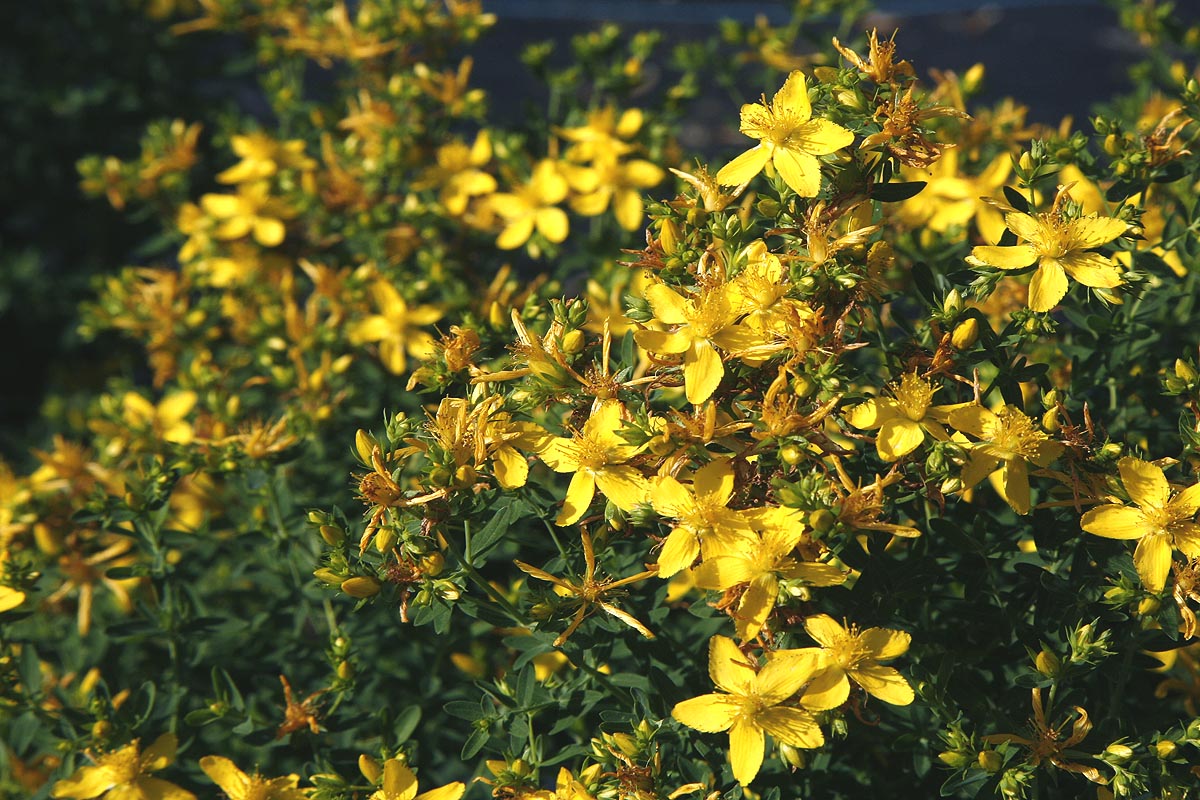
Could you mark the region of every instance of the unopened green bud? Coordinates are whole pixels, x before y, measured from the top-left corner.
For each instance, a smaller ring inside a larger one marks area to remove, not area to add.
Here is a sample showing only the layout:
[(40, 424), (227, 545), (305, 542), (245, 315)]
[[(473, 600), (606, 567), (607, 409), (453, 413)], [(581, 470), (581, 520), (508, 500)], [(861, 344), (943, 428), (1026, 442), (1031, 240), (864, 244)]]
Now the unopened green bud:
[(989, 773), (995, 773), (1003, 766), (1003, 759), (999, 753), (994, 750), (984, 750), (978, 753), (977, 762), (980, 767)]
[(340, 585), (341, 590), (349, 596), (361, 599), (372, 597), (380, 592), (381, 583), (377, 578), (366, 576), (356, 576), (344, 580)]

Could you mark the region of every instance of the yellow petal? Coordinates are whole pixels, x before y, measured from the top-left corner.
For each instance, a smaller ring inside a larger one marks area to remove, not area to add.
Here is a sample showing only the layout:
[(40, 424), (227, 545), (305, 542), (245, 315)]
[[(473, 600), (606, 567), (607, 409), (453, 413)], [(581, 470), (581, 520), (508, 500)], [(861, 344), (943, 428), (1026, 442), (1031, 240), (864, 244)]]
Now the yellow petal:
[(579, 469), (578, 448), (573, 440), (561, 437), (551, 437), (538, 452), (539, 458), (553, 470), (557, 472), (574, 472)]
[(836, 666), (832, 666), (819, 673), (805, 689), (801, 697), (801, 702), (805, 707), (815, 710), (827, 710), (839, 707), (848, 699), (850, 686), (848, 679), (844, 670)]
[(885, 702), (896, 705), (907, 705), (913, 702), (915, 696), (912, 688), (899, 672), (892, 667), (876, 665), (848, 671), (850, 676), (871, 695)]
[(711, 344), (707, 340), (699, 339), (694, 341), (684, 356), (683, 372), (685, 383), (685, 393), (688, 401), (695, 405), (703, 404), (716, 390), (724, 376), (723, 362)]
[(694, 533), (684, 527), (678, 527), (671, 532), (666, 539), (657, 561), (659, 578), (668, 578), (691, 566), (699, 554), (699, 542)]
[[(807, 584), (820, 587), (840, 585), (845, 582), (848, 576), (843, 570), (831, 564), (802, 562), (780, 573), (785, 577), (802, 581)], [(764, 538), (770, 534), (764, 534)]]
[(806, 618), (804, 623), (806, 631), (817, 642), (824, 647), (832, 648), (847, 635), (845, 628), (828, 615), (818, 614)]
[(671, 476), (660, 476), (652, 479), (650, 483), (650, 500), (656, 512), (661, 515), (673, 518), (679, 518), (690, 512), (694, 505), (692, 493), (675, 478)]
[(661, 283), (654, 283), (645, 289), (644, 295), (655, 315), (658, 320), (669, 325), (686, 323), (690, 315), (691, 305), (688, 300), (672, 289)]
[(715, 685), (725, 691), (735, 695), (747, 695), (754, 685), (755, 673), (746, 657), (731, 639), (717, 634), (710, 639), (709, 648), (709, 669), (710, 677)]
[(755, 717), (758, 724), (777, 741), (796, 747), (811, 749), (821, 747), (824, 743), (824, 738), (819, 726), (811, 715), (799, 709), (780, 707), (764, 709)]
[[(744, 641), (748, 641), (757, 635), (773, 610), (778, 594), (778, 580), (774, 574), (769, 573), (758, 576), (751, 581), (738, 604), (735, 619), (737, 636)], [(697, 570), (697, 574), (710, 562), (706, 562)]]
[(873, 398), (851, 408), (847, 415), (847, 421), (854, 427), (864, 430), (874, 429), (882, 424), (887, 407), (882, 399)]
[(789, 139), (789, 146), (817, 156), (830, 154), (853, 143), (854, 134), (841, 126), (824, 119), (816, 118), (797, 128)]
[(999, 458), (977, 451), (973, 451), (968, 456), (967, 462), (963, 467), (960, 477), (965, 489), (970, 489), (978, 484), (992, 473), (1001, 462)]
[(740, 703), (732, 696), (721, 694), (708, 694), (680, 702), (672, 710), (672, 717), (682, 724), (699, 731), (710, 733), (721, 732), (730, 729), (741, 708)]
[(620, 189), (615, 193), (614, 212), (618, 223), (624, 230), (635, 231), (641, 227), (644, 216), (643, 200), (639, 192), (629, 189)]
[(998, 478), (1002, 489), (1001, 494), (1013, 510), (1022, 515), (1029, 513), (1031, 506), (1030, 487), (1026, 462), (1019, 457), (1003, 462)]
[(516, 249), (526, 243), (532, 234), (534, 227), (534, 216), (530, 213), (513, 220), (501, 233), (497, 239), (496, 246), (501, 249), (506, 250)]
[(24, 602), (26, 595), (24, 592), (13, 589), (7, 586), (0, 586), (0, 614), (9, 611), (18, 607)]
[(569, 231), (569, 222), (566, 214), (561, 208), (541, 208), (536, 213), (535, 218), (537, 230), (548, 240), (555, 243), (561, 243), (566, 239)]
[(250, 782), (248, 778), (230, 759), (220, 756), (207, 756), (200, 759), (200, 766), (207, 776), (231, 798), (245, 798)]
[(528, 477), (528, 462), (524, 455), (509, 445), (502, 445), (493, 454), (493, 472), (500, 486), (505, 489), (514, 489), (525, 485)]
[(1172, 517), (1176, 519), (1183, 519), (1192, 517), (1200, 508), (1200, 483), (1188, 487), (1178, 493), (1175, 498), (1170, 501), (1168, 505)]
[(465, 784), (462, 782), (454, 782), (422, 793), (416, 796), (415, 800), (459, 800), (465, 792)]
[(722, 591), (750, 580), (759, 573), (754, 564), (746, 556), (733, 555), (707, 556), (702, 564), (693, 571), (696, 584), (701, 588)]
[(83, 766), (68, 778), (55, 782), (51, 792), (51, 798), (71, 798), (75, 800), (89, 800), (98, 796), (107, 791), (116, 785), (116, 779), (111, 769), (102, 765), (96, 766)]
[(1068, 284), (1066, 274), (1061, 264), (1056, 260), (1043, 257), (1038, 268), (1033, 275), (1029, 289), (1029, 309), (1038, 312), (1049, 312), (1060, 302), (1067, 292)]
[(167, 732), (161, 735), (141, 754), (141, 761), (142, 771), (149, 772), (161, 770), (170, 764), (174, 760), (178, 744), (175, 734)]
[(673, 333), (661, 331), (643, 330), (637, 330), (634, 334), (636, 343), (644, 349), (651, 353), (676, 354), (685, 352), (691, 347), (692, 337), (684, 333)]
[(886, 661), (897, 657), (907, 652), (912, 638), (908, 632), (874, 627), (860, 633), (859, 642), (869, 650), (873, 659), (879, 661)]
[(984, 438), (987, 424), (993, 422), (996, 418), (995, 414), (982, 406), (971, 404), (954, 408), (948, 415), (948, 423), (957, 430), (967, 433), (978, 438)]
[(1122, 284), (1121, 270), (1108, 258), (1098, 253), (1090, 252), (1073, 252), (1063, 255), (1060, 260), (1064, 268), (1070, 276), (1083, 285), (1098, 288), (1113, 288)]
[(1139, 542), (1134, 554), (1134, 560), (1137, 571), (1144, 586), (1151, 592), (1159, 592), (1163, 589), (1170, 570), (1172, 549), (1169, 534), (1157, 534), (1143, 537)]
[(647, 500), (648, 485), (641, 473), (633, 467), (625, 465), (604, 467), (595, 473), (595, 484), (604, 495), (623, 511), (630, 511)]
[(416, 797), (418, 785), (416, 777), (409, 767), (397, 759), (389, 759), (384, 763), (383, 780), (383, 793), (391, 800), (412, 800)]
[(795, 120), (802, 122), (811, 118), (811, 106), (808, 96), (805, 77), (799, 70), (793, 70), (788, 76), (784, 84), (772, 99), (772, 110), (778, 115), (786, 115)]
[(1033, 264), (1038, 258), (1037, 251), (1027, 245), (1017, 245), (1015, 246), (977, 246), (972, 249), (971, 256), (986, 265), (1002, 269), (1019, 269)]
[(693, 485), (697, 495), (702, 495), (706, 497), (709, 503), (723, 505), (727, 504), (732, 495), (734, 487), (734, 474), (728, 458), (718, 458), (697, 470), (693, 478)]
[(750, 721), (738, 719), (730, 730), (730, 761), (734, 777), (741, 785), (746, 786), (756, 777), (763, 761), (765, 746), (763, 730)]
[(1111, 539), (1137, 539), (1153, 530), (1141, 510), (1124, 506), (1109, 504), (1094, 508), (1085, 513), (1081, 520), (1081, 527), (1089, 533)]
[(1046, 236), (1047, 230), (1045, 225), (1029, 214), (1015, 212), (1004, 215), (1004, 223), (1022, 240), (1028, 242), (1041, 243)]
[(253, 223), (253, 231), (254, 239), (261, 245), (265, 247), (274, 247), (279, 245), (285, 240), (286, 228), (281, 220), (264, 217), (256, 217)]
[(772, 154), (770, 147), (763, 143), (751, 149), (746, 151), (720, 169), (715, 177), (718, 184), (725, 186), (735, 186), (748, 182), (760, 173), (770, 159)]
[(1119, 237), (1125, 233), (1128, 227), (1126, 223), (1118, 219), (1106, 217), (1089, 217), (1078, 218), (1068, 223), (1067, 230), (1068, 244), (1066, 249), (1085, 249), (1098, 247)]
[(802, 151), (776, 147), (772, 162), (787, 185), (801, 197), (814, 197), (819, 193), (821, 183), (820, 164), (814, 155)]
[(580, 470), (575, 473), (569, 485), (564, 504), (556, 520), (556, 525), (563, 526), (572, 524), (579, 520), (589, 507), (594, 496), (596, 482), (591, 472), (584, 470)]
[(1169, 502), (1170, 488), (1162, 469), (1155, 465), (1133, 457), (1123, 457), (1117, 464), (1124, 485), (1132, 500), (1144, 509), (1164, 509)]
[[(141, 794), (130, 793), (130, 800), (196, 800), (196, 795), (170, 782), (153, 777), (145, 776), (139, 776), (130, 788), (138, 790)], [(111, 791), (106, 797), (112, 800), (118, 800)]]
[(877, 451), (884, 460), (895, 461), (910, 453), (923, 443), (925, 436), (924, 431), (919, 424), (905, 417), (896, 416), (886, 420), (880, 428), (876, 441)]

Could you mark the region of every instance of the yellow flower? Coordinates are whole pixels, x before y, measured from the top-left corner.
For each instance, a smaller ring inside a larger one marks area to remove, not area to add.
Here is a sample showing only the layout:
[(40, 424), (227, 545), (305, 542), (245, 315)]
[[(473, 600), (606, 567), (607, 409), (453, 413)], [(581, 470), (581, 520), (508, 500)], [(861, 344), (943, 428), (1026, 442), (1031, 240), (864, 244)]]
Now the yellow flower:
[(734, 489), (734, 473), (728, 459), (716, 459), (696, 471), (690, 490), (671, 475), (652, 479), (649, 497), (656, 513), (678, 521), (665, 541), (657, 562), (659, 577), (668, 578), (691, 565), (702, 551), (705, 559), (730, 552), (743, 542), (754, 543), (755, 539), (751, 525), (742, 513), (726, 508)]
[(820, 191), (820, 163), (816, 157), (830, 154), (852, 143), (854, 136), (850, 131), (825, 119), (813, 119), (804, 76), (800, 71), (793, 71), (768, 106), (764, 96), (762, 103), (742, 105), (740, 128), (741, 132), (761, 142), (727, 164), (717, 173), (716, 180), (720, 185), (738, 185), (748, 182), (770, 162), (789, 187), (801, 197), (815, 197)]
[(993, 487), (1019, 515), (1030, 512), (1030, 489), (1028, 477), (1028, 463), (1044, 468), (1063, 452), (1063, 445), (1038, 429), (1032, 419), (1014, 407), (1006, 406), (994, 412), (976, 404), (953, 409), (949, 416), (949, 423), (956, 429), (970, 434), (982, 440), (972, 445), (961, 475), (965, 490), (974, 487), (985, 477), (992, 476)]
[(949, 437), (943, 425), (951, 411), (961, 405), (931, 406), (931, 399), (938, 389), (914, 373), (906, 373), (897, 384), (891, 386), (893, 397), (872, 398), (850, 410), (847, 420), (854, 427), (867, 430), (880, 429), (876, 439), (876, 448), (881, 458), (887, 461), (895, 461), (912, 452), (924, 442), (927, 433), (940, 441), (946, 441)]
[(903, 676), (895, 668), (881, 664), (907, 653), (911, 639), (909, 633), (883, 628), (870, 628), (861, 631), (854, 625), (845, 628), (828, 615), (820, 614), (805, 619), (805, 629), (821, 648), (804, 648), (794, 651), (780, 651), (780, 655), (793, 652), (819, 654), (821, 667), (805, 695), (811, 707), (821, 709), (836, 708), (847, 700), (851, 679), (870, 694), (885, 702), (896, 705), (908, 705), (914, 700), (914, 692)]
[(313, 170), (317, 163), (304, 155), (304, 140), (278, 141), (260, 131), (244, 135), (232, 135), (231, 146), (235, 154), (242, 158), (240, 162), (218, 174), (217, 181), (228, 184), (237, 184), (262, 180), (271, 177), (281, 168)]
[(135, 740), (123, 747), (95, 758), (95, 766), (82, 766), (69, 778), (55, 782), (50, 797), (77, 800), (89, 800), (93, 798), (107, 798), (117, 800), (195, 800), (195, 795), (169, 782), (146, 776), (145, 773), (161, 770), (173, 762), (177, 748), (177, 739), (173, 733), (162, 734), (145, 752), (139, 752), (139, 740)]
[(616, 219), (623, 229), (633, 231), (640, 227), (644, 217), (642, 190), (654, 187), (662, 181), (665, 175), (664, 171), (649, 160), (636, 159), (620, 162), (614, 158), (595, 161), (590, 169), (592, 185), (586, 193), (577, 195), (572, 199), (571, 206), (576, 212), (585, 216), (599, 216), (612, 204)]
[(1039, 312), (1051, 311), (1061, 300), (1068, 290), (1068, 275), (1084, 285), (1095, 288), (1110, 289), (1122, 284), (1121, 271), (1109, 258), (1091, 251), (1123, 235), (1127, 229), (1126, 223), (1118, 219), (1091, 215), (1071, 220), (1063, 219), (1056, 200), (1054, 208), (1049, 212), (1032, 215), (1013, 211), (1005, 216), (1006, 226), (1026, 243), (1012, 246), (976, 246), (967, 260), (975, 266), (989, 266), (1007, 270), (1019, 269), (1038, 263), (1029, 288), (1029, 309)]
[[(819, 668), (819, 660), (807, 654), (777, 656), (757, 672), (731, 639), (715, 635), (709, 642), (709, 674), (715, 685), (725, 693), (711, 693), (680, 702), (672, 709), (672, 717), (684, 725), (706, 733), (730, 732), (729, 755), (734, 777), (744, 787), (753, 780), (761, 767), (765, 750), (764, 732), (781, 743), (803, 748), (818, 748), (824, 743), (824, 737), (813, 716), (803, 708), (781, 705), (812, 679)], [(801, 703), (807, 703), (807, 691), (801, 698)]]
[(670, 332), (643, 330), (635, 332), (635, 341), (652, 353), (683, 354), (683, 370), (686, 397), (690, 403), (701, 405), (714, 393), (724, 375), (724, 365), (714, 346), (733, 351), (746, 350), (766, 343), (765, 335), (745, 325), (734, 324), (743, 311), (731, 284), (717, 284), (704, 287), (695, 299), (687, 299), (664, 284), (654, 284), (646, 289), (645, 295), (657, 319), (665, 324), (680, 326)]
[(537, 164), (528, 183), (518, 188), (512, 193), (499, 193), (491, 195), (488, 199), (489, 206), (507, 222), (495, 245), (502, 249), (515, 249), (527, 242), (535, 229), (551, 242), (560, 243), (566, 239), (569, 227), (568, 217), (564, 211), (555, 205), (567, 198), (570, 187), (553, 160), (546, 159)]
[(556, 520), (557, 526), (571, 525), (581, 518), (591, 504), (596, 488), (622, 510), (629, 511), (645, 499), (648, 487), (644, 478), (638, 470), (627, 463), (639, 450), (618, 435), (624, 409), (618, 401), (607, 401), (592, 413), (581, 430), (573, 438), (551, 437), (538, 455), (554, 471), (575, 473), (570, 483), (563, 507)]
[(455, 782), (417, 794), (418, 784), (416, 776), (404, 763), (396, 759), (387, 759), (383, 765), (383, 774), (382, 787), (371, 795), (369, 800), (459, 800), (465, 791), (465, 785), (461, 782)]
[(371, 294), (380, 313), (366, 317), (350, 328), (349, 337), (352, 344), (360, 345), (366, 342), (380, 342), (380, 357), (387, 369), (394, 374), (401, 374), (407, 369), (406, 353), (420, 360), (428, 359), (434, 351), (435, 341), (430, 333), (419, 330), (420, 326), (432, 324), (443, 316), (442, 310), (430, 305), (422, 305), (411, 308), (393, 285), (384, 280), (376, 280), (371, 286)]
[(557, 135), (573, 144), (566, 153), (567, 158), (578, 161), (590, 161), (617, 157), (631, 152), (634, 148), (626, 141), (636, 135), (643, 123), (644, 115), (640, 109), (626, 109), (618, 117), (614, 108), (610, 106), (588, 112), (586, 125), (556, 130)]
[(496, 181), (490, 174), (479, 169), (491, 160), (492, 148), (487, 130), (478, 133), (473, 144), (468, 147), (464, 142), (454, 141), (439, 148), (436, 156), (437, 164), (427, 169), (414, 185), (417, 190), (440, 185), (439, 200), (449, 214), (459, 216), (465, 212), (471, 197), (491, 194), (497, 187)]
[(163, 441), (181, 444), (186, 444), (192, 441), (194, 434), (192, 425), (185, 420), (197, 402), (197, 395), (188, 389), (167, 394), (156, 406), (136, 392), (127, 392), (123, 397), (123, 418), (133, 430), (139, 431), (149, 429), (155, 436)]
[(210, 755), (200, 759), (200, 767), (213, 782), (217, 784), (230, 800), (306, 800), (307, 793), (297, 788), (299, 777), (295, 774), (276, 778), (266, 778), (258, 774), (248, 775), (242, 771), (228, 758)]
[(759, 540), (756, 536), (747, 544), (739, 542), (737, 549), (729, 554), (708, 558), (694, 571), (696, 584), (700, 588), (724, 591), (741, 584), (746, 584), (735, 613), (738, 637), (744, 641), (756, 637), (773, 610), (779, 593), (781, 579), (803, 582), (815, 586), (831, 586), (843, 583), (847, 576), (844, 571), (832, 565), (801, 560), (794, 552), (805, 538), (805, 526), (787, 509), (765, 509), (757, 517), (767, 522)]
[(283, 220), (295, 216), (295, 212), (288, 208), (280, 201), (269, 196), (269, 188), (265, 182), (240, 183), (237, 195), (215, 194), (206, 194), (201, 197), (200, 204), (205, 213), (219, 221), (212, 235), (221, 240), (239, 239), (249, 234), (263, 247), (276, 247), (284, 241), (286, 232)]
[(0, 585), (0, 614), (14, 609), (20, 606), (26, 598), (26, 594), (22, 591), (6, 586)]
[(1131, 457), (1126, 457), (1119, 460), (1118, 467), (1125, 488), (1136, 507), (1114, 504), (1101, 505), (1086, 512), (1080, 522), (1083, 530), (1102, 537), (1127, 540), (1138, 539), (1134, 560), (1141, 581), (1149, 591), (1158, 592), (1164, 588), (1171, 565), (1173, 548), (1182, 551), (1189, 559), (1200, 557), (1200, 527), (1192, 520), (1200, 506), (1200, 484), (1194, 484), (1172, 496), (1170, 487), (1160, 466)]
[(959, 169), (959, 150), (951, 147), (928, 169), (905, 168), (901, 171), (907, 180), (926, 180), (927, 186), (916, 195), (902, 202), (899, 207), (901, 219), (915, 227), (924, 227), (939, 233), (945, 233), (955, 227), (965, 227), (973, 218), (979, 231), (987, 242), (998, 241), (1005, 230), (1002, 213), (983, 200), (997, 194), (1006, 182), (1011, 171), (1011, 158), (1006, 154), (1000, 154), (977, 175), (962, 174)]

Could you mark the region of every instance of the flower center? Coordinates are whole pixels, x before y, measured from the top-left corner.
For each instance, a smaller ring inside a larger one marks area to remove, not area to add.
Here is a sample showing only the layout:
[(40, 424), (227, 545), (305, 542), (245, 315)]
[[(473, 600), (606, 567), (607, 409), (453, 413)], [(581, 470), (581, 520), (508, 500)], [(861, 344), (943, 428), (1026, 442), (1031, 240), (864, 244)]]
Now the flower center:
[(591, 436), (582, 435), (574, 442), (576, 460), (581, 469), (597, 470), (611, 463), (614, 455), (610, 447)]
[(933, 395), (936, 390), (931, 384), (912, 373), (902, 376), (901, 381), (893, 389), (896, 400), (905, 416), (914, 421), (920, 421), (925, 418)]
[(1046, 434), (1036, 429), (1031, 418), (1014, 408), (1007, 406), (996, 413), (995, 419), (987, 421), (984, 430), (985, 438), (991, 442), (996, 456), (1008, 460), (1015, 456), (1032, 458), (1036, 456), (1039, 445), (1048, 439)]

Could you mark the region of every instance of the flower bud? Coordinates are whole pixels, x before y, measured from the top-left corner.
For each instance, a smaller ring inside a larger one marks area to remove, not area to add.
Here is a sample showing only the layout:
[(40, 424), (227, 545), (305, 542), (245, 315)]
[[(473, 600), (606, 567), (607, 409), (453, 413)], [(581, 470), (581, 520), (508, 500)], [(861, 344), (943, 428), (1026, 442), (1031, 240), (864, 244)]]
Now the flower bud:
[(970, 762), (970, 758), (966, 755), (957, 751), (946, 751), (938, 754), (938, 759), (948, 766), (955, 769), (961, 769), (966, 767)]
[(349, 596), (361, 599), (371, 597), (375, 595), (380, 591), (381, 585), (380, 581), (374, 577), (364, 576), (354, 576), (343, 581), (340, 585), (341, 590)]
[(1178, 746), (1175, 742), (1168, 740), (1161, 740), (1155, 744), (1155, 751), (1158, 758), (1164, 760), (1172, 759), (1176, 754), (1178, 750)]
[(781, 461), (793, 467), (803, 459), (803, 451), (800, 447), (793, 443), (788, 443), (779, 449), (779, 456)]
[(813, 531), (820, 533), (826, 533), (833, 528), (837, 520), (833, 513), (826, 509), (819, 509), (812, 512), (809, 516), (808, 522)]
[(973, 317), (969, 317), (958, 324), (953, 331), (951, 337), (951, 344), (958, 350), (967, 350), (975, 344), (979, 335), (979, 324), (977, 318)]
[(395, 547), (399, 540), (398, 534), (394, 528), (390, 527), (385, 527), (378, 530), (374, 538), (374, 544), (377, 551), (382, 554), (390, 552)]
[(803, 752), (796, 747), (783, 743), (779, 743), (778, 747), (781, 760), (793, 769), (803, 769), (806, 765), (806, 758)]
[(439, 552), (432, 552), (421, 557), (421, 570), (423, 574), (432, 577), (436, 576), (443, 571), (445, 560), (443, 555)]
[(364, 754), (358, 758), (358, 764), (360, 771), (366, 780), (373, 784), (379, 782), (382, 772), (382, 768), (378, 760), (368, 755)]
[(1133, 749), (1126, 745), (1118, 743), (1112, 743), (1105, 749), (1104, 754), (1105, 760), (1111, 763), (1120, 764), (1124, 763), (1130, 760), (1134, 754)]
[(564, 354), (573, 355), (582, 351), (586, 345), (586, 336), (581, 330), (571, 330), (563, 335), (560, 349)]
[(989, 773), (995, 773), (1003, 766), (1003, 759), (997, 751), (993, 750), (983, 750), (978, 753), (977, 762), (980, 767)]
[(330, 586), (339, 585), (343, 579), (338, 573), (331, 569), (327, 568), (321, 568), (314, 571), (313, 574), (317, 579)]
[(1061, 661), (1052, 653), (1044, 649), (1039, 652), (1035, 658), (1035, 667), (1039, 673), (1047, 677), (1053, 677), (1058, 674), (1061, 668)]
[(321, 525), (319, 531), (322, 539), (330, 546), (339, 546), (345, 540), (345, 533), (339, 526), (327, 525)]
[(943, 312), (947, 314), (955, 314), (962, 310), (963, 306), (963, 299), (961, 294), (957, 288), (953, 288), (946, 296), (943, 303)]
[(356, 433), (355, 442), (356, 452), (363, 463), (370, 464), (373, 450), (377, 445), (376, 440), (366, 431), (362, 429), (358, 429)]

